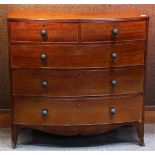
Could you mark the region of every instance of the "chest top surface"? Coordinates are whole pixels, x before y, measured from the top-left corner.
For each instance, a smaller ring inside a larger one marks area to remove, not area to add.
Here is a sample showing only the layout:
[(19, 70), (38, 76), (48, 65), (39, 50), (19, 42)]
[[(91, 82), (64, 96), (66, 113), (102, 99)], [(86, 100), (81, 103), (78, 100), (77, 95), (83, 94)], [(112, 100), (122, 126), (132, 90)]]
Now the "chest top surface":
[(120, 21), (127, 20), (140, 20), (147, 19), (150, 17), (136, 10), (128, 11), (124, 10), (117, 11), (119, 10), (111, 11), (106, 11), (108, 10), (100, 11), (90, 11), (86, 10), (80, 11), (62, 10), (55, 11), (49, 10), (13, 10), (15, 11), (11, 11), (8, 15), (8, 20), (10, 21), (14, 21), (33, 20), (52, 20), (57, 21), (61, 20), (78, 22), (82, 21), (97, 20), (104, 20), (102, 21), (116, 20)]

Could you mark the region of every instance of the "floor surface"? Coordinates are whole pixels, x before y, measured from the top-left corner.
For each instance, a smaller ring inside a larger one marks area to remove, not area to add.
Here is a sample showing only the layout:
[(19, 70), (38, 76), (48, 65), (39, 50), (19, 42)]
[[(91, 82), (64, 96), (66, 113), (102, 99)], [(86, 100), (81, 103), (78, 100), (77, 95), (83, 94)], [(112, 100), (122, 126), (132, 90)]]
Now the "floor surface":
[(145, 146), (143, 147), (138, 145), (138, 140), (136, 131), (133, 128), (129, 127), (122, 127), (103, 134), (102, 135), (88, 136), (83, 136), (65, 137), (52, 135), (28, 129), (25, 129), (21, 131), (18, 138), (18, 142), (17, 147), (16, 149), (12, 149), (11, 146), (11, 140), (10, 129), (5, 129), (0, 128), (0, 151), (4, 150), (5, 151), (17, 151), (15, 150), (22, 151), (32, 151), (37, 151), (41, 150), (41, 151), (45, 150), (52, 151), (73, 151), (106, 151), (118, 151), (116, 150), (122, 151), (126, 151), (130, 150), (133, 151), (154, 150), (155, 152), (155, 124), (146, 124), (145, 127)]

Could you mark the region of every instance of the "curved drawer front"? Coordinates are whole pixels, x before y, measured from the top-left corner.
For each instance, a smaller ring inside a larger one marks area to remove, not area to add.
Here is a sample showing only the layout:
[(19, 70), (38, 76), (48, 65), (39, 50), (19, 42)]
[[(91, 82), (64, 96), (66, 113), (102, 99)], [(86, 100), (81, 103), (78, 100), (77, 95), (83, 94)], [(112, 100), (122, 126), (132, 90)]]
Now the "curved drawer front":
[(16, 124), (20, 123), (38, 125), (85, 125), (90, 124), (115, 123), (135, 121), (141, 121), (142, 115), (142, 109), (143, 97), (140, 95), (134, 95), (130, 96), (126, 96), (106, 98), (93, 98), (71, 99), (56, 99), (36, 97), (32, 98), (13, 98), (14, 108), (14, 120)]
[(13, 95), (29, 95), (34, 96), (32, 95), (59, 96), (86, 96), (93, 95), (118, 94), (122, 94), (139, 92), (143, 92), (144, 69), (143, 67), (130, 67), (126, 68), (115, 69), (89, 70), (12, 70), (13, 84)]
[(95, 68), (118, 66), (126, 66), (144, 64), (144, 55), (145, 43), (143, 42), (137, 42), (135, 43), (114, 44), (104, 45), (99, 44), (83, 45), (48, 45), (44, 46), (30, 45), (14, 45), (14, 43), (11, 47), (11, 63), (12, 67), (26, 67), (31, 68), (36, 67), (40, 67), (63, 68), (90, 68), (97, 67)]
[(78, 24), (74, 23), (57, 23), (42, 21), (31, 21), (29, 22), (11, 22), (11, 41), (28, 41), (47, 42), (77, 42), (78, 38)]
[(81, 30), (81, 36), (82, 42), (90, 42), (107, 41), (111, 41), (136, 40), (146, 39), (146, 22), (144, 21), (130, 21), (126, 22), (112, 22), (94, 23), (82, 23)]

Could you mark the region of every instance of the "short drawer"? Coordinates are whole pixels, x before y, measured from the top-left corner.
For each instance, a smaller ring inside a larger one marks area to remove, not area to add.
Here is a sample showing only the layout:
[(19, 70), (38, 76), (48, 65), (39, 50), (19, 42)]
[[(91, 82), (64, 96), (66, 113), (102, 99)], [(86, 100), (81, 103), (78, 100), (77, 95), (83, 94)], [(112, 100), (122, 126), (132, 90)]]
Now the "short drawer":
[(142, 121), (142, 111), (143, 97), (140, 95), (134, 95), (130, 96), (113, 97), (109, 98), (107, 97), (93, 98), (85, 98), (63, 99), (56, 99), (39, 97), (31, 98), (13, 98), (14, 110), (14, 122), (18, 124), (19, 123), (38, 125), (85, 125), (111, 123), (117, 123), (135, 121)]
[(81, 30), (81, 38), (82, 42), (89, 42), (108, 41), (120, 41), (127, 40), (125, 41), (132, 40), (145, 40), (146, 38), (146, 22), (142, 20), (143, 21), (137, 21), (119, 22), (112, 22), (94, 23), (82, 23)]
[(112, 94), (122, 94), (139, 92), (143, 92), (144, 69), (142, 65), (142, 67), (129, 67), (116, 69), (110, 68), (112, 69), (106, 69), (84, 70), (45, 70), (41, 69), (31, 70), (12, 70), (12, 74), (13, 94), (16, 95), (45, 96), (88, 96)]
[(15, 44), (11, 45), (11, 66), (14, 67), (24, 67), (31, 68), (35, 67), (66, 68), (79, 68), (83, 67), (88, 68), (103, 68), (115, 66), (119, 67), (122, 66), (128, 66), (135, 65), (144, 64), (144, 56), (145, 44), (142, 40), (138, 42), (133, 43), (111, 44), (94, 44), (88, 45), (90, 44), (82, 45), (48, 45), (44, 46), (30, 45), (19, 45)]
[(46, 42), (77, 42), (78, 36), (78, 24), (74, 23), (57, 23), (42, 21), (31, 21), (29, 22), (11, 22), (11, 41), (27, 41)]

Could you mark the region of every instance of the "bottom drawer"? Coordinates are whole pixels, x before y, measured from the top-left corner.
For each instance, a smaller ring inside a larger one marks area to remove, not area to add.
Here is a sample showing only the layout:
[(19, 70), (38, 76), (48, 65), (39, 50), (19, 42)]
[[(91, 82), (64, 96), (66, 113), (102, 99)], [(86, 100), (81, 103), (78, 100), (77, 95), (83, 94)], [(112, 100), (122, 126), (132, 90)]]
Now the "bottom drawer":
[(72, 99), (64, 98), (54, 98), (56, 99), (50, 98), (39, 97), (27, 98), (13, 98), (14, 110), (14, 122), (18, 124), (22, 124), (43, 125), (83, 125), (96, 124), (113, 123), (117, 123), (135, 121), (140, 121), (142, 118), (142, 111), (143, 95), (132, 95), (130, 96), (123, 96), (109, 97), (87, 98), (70, 98)]

